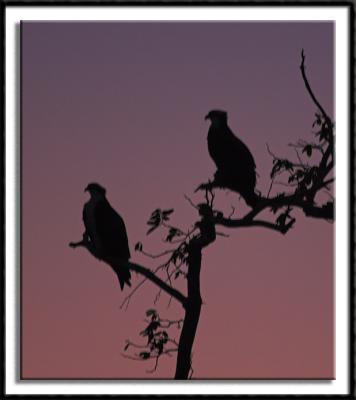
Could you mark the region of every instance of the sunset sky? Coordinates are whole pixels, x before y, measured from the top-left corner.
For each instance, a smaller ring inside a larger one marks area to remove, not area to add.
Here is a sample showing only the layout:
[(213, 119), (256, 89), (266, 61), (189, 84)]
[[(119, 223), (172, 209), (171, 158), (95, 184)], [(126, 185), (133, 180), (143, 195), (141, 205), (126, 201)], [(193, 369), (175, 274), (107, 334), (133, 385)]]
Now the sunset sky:
[[(126, 338), (140, 343), (146, 309), (155, 307), (164, 319), (183, 316), (181, 307), (163, 294), (154, 306), (157, 288), (148, 281), (132, 297), (127, 311), (119, 307), (130, 291), (121, 292), (116, 278), (111, 269), (91, 256), (86, 250), (68, 248), (69, 241), (80, 240), (83, 232), (82, 209), (89, 196), (83, 190), (89, 182), (97, 181), (106, 187), (108, 200), (124, 219), (128, 231), (132, 260), (151, 268), (156, 268), (160, 261), (148, 259), (133, 251), (135, 243), (141, 241), (148, 252), (157, 253), (165, 249), (160, 231), (146, 237), (148, 217), (155, 208), (175, 208), (171, 222), (188, 230), (198, 219), (197, 213), (184, 198), (184, 193), (197, 203), (203, 200), (202, 193), (194, 193), (195, 187), (213, 177), (215, 166), (208, 153), (206, 138), (209, 124), (203, 119), (209, 110), (217, 108), (228, 111), (230, 128), (250, 147), (256, 161), (258, 176), (257, 189), (267, 194), (272, 160), (266, 149), (266, 142), (275, 154), (296, 160), (295, 151), (287, 145), (300, 139), (313, 139), (312, 126), (316, 109), (305, 88), (299, 69), (301, 48), (306, 53), (306, 73), (315, 92), (328, 113), (334, 117), (334, 26), (327, 22), (291, 23), (224, 22), (159, 23), (125, 22), (106, 23), (24, 22), (22, 26), (22, 275), (22, 378), (71, 378), (150, 379), (173, 378), (175, 369), (175, 357), (163, 357), (155, 374), (146, 373), (154, 363), (133, 361), (122, 357)], [(218, 228), (230, 237), (221, 237), (203, 252), (201, 286), (203, 305), (193, 353), (194, 379), (330, 378), (334, 377), (333, 354), (333, 224), (308, 218), (296, 210), (297, 224), (286, 236), (261, 228), (230, 230)], [(216, 207), (228, 214), (234, 205), (238, 217), (245, 209), (235, 193), (216, 191)], [(133, 274), (133, 288), (142, 280)], [(179, 331), (172, 330), (172, 335), (178, 339)]]

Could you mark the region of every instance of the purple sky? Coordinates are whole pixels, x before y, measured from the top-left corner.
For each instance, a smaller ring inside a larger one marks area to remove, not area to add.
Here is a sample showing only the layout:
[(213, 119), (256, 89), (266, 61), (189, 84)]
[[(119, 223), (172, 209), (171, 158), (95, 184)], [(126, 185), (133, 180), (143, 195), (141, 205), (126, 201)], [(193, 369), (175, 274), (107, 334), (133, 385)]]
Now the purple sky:
[[(299, 70), (301, 49), (305, 48), (307, 73), (314, 90), (327, 111), (333, 116), (333, 24), (325, 23), (38, 23), (25, 22), (22, 31), (23, 205), (22, 378), (170, 378), (174, 375), (175, 357), (162, 359), (156, 374), (146, 374), (153, 364), (125, 359), (121, 355), (127, 337), (139, 343), (145, 310), (152, 307), (158, 289), (148, 282), (133, 296), (127, 312), (119, 308), (128, 291), (120, 292), (114, 272), (81, 249), (73, 250), (67, 246), (70, 241), (80, 239), (83, 229), (81, 214), (87, 195), (83, 191), (88, 182), (97, 181), (107, 188), (107, 198), (126, 221), (133, 260), (153, 268), (158, 264), (133, 252), (134, 243), (141, 240), (151, 253), (163, 250), (160, 232), (145, 238), (147, 218), (156, 207), (176, 208), (171, 221), (187, 229), (198, 219), (196, 213), (183, 197), (186, 193), (196, 202), (202, 201), (202, 195), (193, 193), (197, 185), (213, 176), (214, 165), (208, 154), (206, 139), (208, 125), (203, 116), (212, 108), (228, 110), (230, 127), (250, 147), (256, 161), (259, 178), (257, 186), (264, 194), (268, 189), (272, 161), (266, 150), (266, 142), (276, 154), (296, 158), (288, 143), (310, 138), (315, 108), (306, 91)], [(203, 253), (202, 286), (203, 307), (193, 354), (194, 378), (332, 378), (333, 373), (333, 224), (307, 218), (297, 211), (297, 225), (285, 236), (263, 229), (220, 230), (229, 234), (229, 238), (220, 238)], [(237, 215), (244, 211), (235, 194), (218, 191), (216, 206), (228, 213), (232, 204), (237, 208)], [(163, 294), (155, 306), (163, 317), (180, 317), (181, 309)], [(134, 274), (133, 286), (142, 279)]]

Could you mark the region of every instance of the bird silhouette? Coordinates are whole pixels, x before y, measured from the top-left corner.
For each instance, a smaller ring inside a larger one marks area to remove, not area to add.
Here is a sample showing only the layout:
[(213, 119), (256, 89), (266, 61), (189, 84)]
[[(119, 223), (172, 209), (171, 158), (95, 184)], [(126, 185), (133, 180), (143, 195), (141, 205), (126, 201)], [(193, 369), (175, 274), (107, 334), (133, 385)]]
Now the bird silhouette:
[(132, 286), (130, 281), (131, 275), (128, 267), (126, 264), (130, 258), (130, 253), (126, 228), (122, 218), (111, 206), (106, 197), (106, 189), (97, 183), (91, 183), (84, 189), (90, 193), (90, 200), (84, 205), (83, 212), (83, 220), (85, 227), (85, 231), (84, 236), (91, 242), (100, 258), (113, 260), (109, 263), (117, 275), (120, 285), (122, 291), (126, 282), (127, 286)]
[(216, 164), (217, 170), (214, 176), (214, 180), (211, 184), (213, 187), (226, 188), (239, 193), (248, 205), (254, 207), (259, 199), (255, 192), (256, 180), (256, 167), (254, 159), (249, 149), (240, 139), (236, 137), (227, 124), (227, 112), (219, 110), (211, 110), (205, 117), (206, 120), (210, 120), (211, 124), (209, 129), (207, 138), (208, 144), (208, 150), (211, 157)]

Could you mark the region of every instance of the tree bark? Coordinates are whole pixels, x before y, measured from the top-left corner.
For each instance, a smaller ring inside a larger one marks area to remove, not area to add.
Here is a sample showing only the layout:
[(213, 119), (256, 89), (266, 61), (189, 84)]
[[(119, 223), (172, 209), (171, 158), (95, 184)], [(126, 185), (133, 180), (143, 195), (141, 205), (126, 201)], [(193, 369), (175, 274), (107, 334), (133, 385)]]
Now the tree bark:
[(196, 225), (200, 230), (200, 235), (192, 238), (188, 246), (188, 253), (187, 298), (185, 305), (185, 315), (181, 335), (179, 341), (176, 368), (175, 379), (188, 379), (191, 366), (191, 359), (192, 349), (200, 316), (202, 302), (200, 290), (200, 276), (202, 256), (202, 249), (215, 241), (216, 235), (213, 211), (210, 206), (204, 205), (199, 212), (202, 218)]
[(191, 357), (192, 349), (195, 337), (200, 316), (202, 301), (200, 291), (201, 250), (201, 246), (197, 243), (191, 243), (189, 251), (188, 264), (188, 273), (187, 277), (188, 285), (188, 294), (185, 309), (185, 315), (178, 348), (177, 362), (176, 366), (175, 379), (188, 379), (191, 366)]

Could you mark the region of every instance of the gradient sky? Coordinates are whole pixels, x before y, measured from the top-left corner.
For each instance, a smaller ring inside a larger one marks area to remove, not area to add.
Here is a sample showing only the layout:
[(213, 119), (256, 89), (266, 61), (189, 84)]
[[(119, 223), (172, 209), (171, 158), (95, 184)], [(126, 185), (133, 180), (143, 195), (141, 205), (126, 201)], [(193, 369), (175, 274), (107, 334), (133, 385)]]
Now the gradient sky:
[[(175, 368), (175, 357), (162, 359), (156, 374), (147, 374), (153, 363), (128, 360), (121, 356), (127, 337), (139, 343), (145, 310), (152, 307), (158, 289), (148, 281), (132, 299), (126, 311), (119, 308), (128, 291), (121, 292), (112, 270), (95, 259), (84, 249), (70, 250), (68, 242), (80, 239), (83, 231), (82, 208), (88, 197), (83, 191), (88, 182), (97, 181), (107, 188), (107, 198), (126, 221), (133, 260), (153, 268), (158, 264), (133, 252), (134, 243), (141, 240), (151, 253), (163, 250), (160, 232), (145, 237), (148, 216), (157, 207), (176, 209), (171, 221), (186, 229), (197, 220), (196, 212), (182, 196), (187, 193), (196, 203), (202, 200), (202, 194), (193, 194), (197, 185), (213, 176), (214, 165), (208, 154), (206, 139), (208, 125), (203, 116), (212, 108), (228, 110), (230, 127), (249, 146), (255, 157), (259, 178), (257, 186), (264, 194), (268, 189), (272, 161), (266, 150), (266, 142), (277, 155), (296, 157), (288, 143), (310, 138), (315, 108), (306, 91), (299, 70), (301, 49), (305, 48), (307, 73), (314, 90), (327, 111), (333, 116), (334, 31), (332, 23), (48, 23), (24, 22), (22, 29), (23, 213), (22, 378), (172, 378)], [(201, 281), (203, 304), (193, 355), (194, 378), (333, 378), (333, 224), (306, 218), (297, 210), (297, 224), (286, 236), (262, 228), (233, 230), (219, 229), (231, 236), (221, 237), (204, 251)], [(238, 216), (244, 211), (235, 194), (218, 191), (216, 206), (227, 212), (233, 204)], [(155, 306), (163, 317), (180, 317), (182, 309), (163, 294)], [(134, 286), (142, 279), (135, 274), (132, 281)]]

